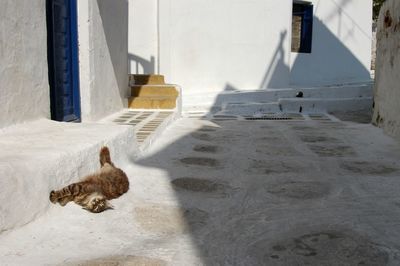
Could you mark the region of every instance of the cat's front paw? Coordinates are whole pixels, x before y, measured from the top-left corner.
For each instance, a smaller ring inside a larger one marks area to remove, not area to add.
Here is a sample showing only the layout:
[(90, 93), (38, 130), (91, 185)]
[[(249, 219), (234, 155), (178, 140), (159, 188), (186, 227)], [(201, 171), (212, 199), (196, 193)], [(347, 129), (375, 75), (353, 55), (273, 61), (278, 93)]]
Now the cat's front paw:
[(49, 198), (52, 203), (56, 203), (57, 201), (57, 199), (56, 194), (54, 190), (53, 189), (50, 193)]

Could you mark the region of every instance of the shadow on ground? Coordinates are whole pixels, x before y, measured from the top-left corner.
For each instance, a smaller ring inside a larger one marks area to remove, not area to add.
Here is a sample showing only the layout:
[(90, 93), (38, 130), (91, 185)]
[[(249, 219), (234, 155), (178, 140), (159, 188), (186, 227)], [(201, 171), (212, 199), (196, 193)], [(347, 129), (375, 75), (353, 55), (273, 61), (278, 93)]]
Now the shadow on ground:
[[(166, 133), (168, 141), (156, 146), (165, 147), (134, 163), (151, 168), (157, 168), (167, 173), (169, 185), (176, 195), (178, 206), (162, 200), (162, 196), (155, 194), (151, 196), (156, 201), (135, 207), (135, 216), (142, 229), (163, 239), (178, 239), (183, 235), (189, 235), (201, 261), (207, 265), (385, 265), (397, 260), (400, 212), (393, 202), (400, 202), (397, 192), (400, 187), (398, 154), (378, 141), (370, 144), (376, 133), (373, 126), (330, 121), (237, 121), (226, 118), (212, 121), (187, 118), (180, 121)], [(180, 263), (189, 261), (183, 248), (177, 252), (172, 263)], [(369, 135), (366, 129), (373, 131)]]
[(346, 121), (353, 122), (367, 124), (371, 123), (372, 119), (372, 108), (368, 109), (367, 109), (355, 111), (338, 111), (332, 112), (330, 113), (342, 121)]
[[(234, 118), (227, 117), (210, 121), (199, 118), (185, 118), (178, 121), (167, 130), (146, 156), (133, 163), (147, 169), (135, 192), (144, 194), (138, 204), (133, 207), (135, 223), (149, 239), (145, 246), (152, 256), (147, 257), (135, 256), (107, 257), (85, 262), (81, 265), (115, 264), (172, 265), (381, 265), (400, 263), (398, 257), (400, 230), (400, 199), (397, 195), (400, 188), (398, 146), (389, 141), (382, 141), (380, 132), (369, 125), (352, 124), (328, 120), (314, 121), (239, 121)], [(292, 82), (309, 85), (310, 73), (320, 73), (330, 85), (338, 75), (356, 81), (369, 78), (369, 72), (344, 44), (339, 41), (320, 20), (315, 19), (314, 27), (324, 42), (314, 42), (312, 55), (298, 55), (290, 68), (285, 61), (284, 40), (288, 37), (287, 32), (281, 32), (281, 41), (276, 48), (272, 61), (266, 63), (266, 70), (259, 89), (281, 87), (282, 73), (293, 77)], [(364, 114), (334, 113), (342, 120), (360, 122), (370, 121)], [(149, 61), (131, 54), (129, 59), (148, 71), (154, 68), (154, 57)], [(215, 104), (210, 110), (219, 110), (221, 104), (228, 101), (226, 93), (217, 96)], [(228, 83), (224, 91), (233, 92), (236, 88)], [(337, 64), (349, 66), (339, 70), (335, 68)], [(190, 238), (191, 246), (184, 242), (185, 237)], [(330, 53), (325, 53), (328, 42)], [(170, 262), (159, 258), (170, 257)]]

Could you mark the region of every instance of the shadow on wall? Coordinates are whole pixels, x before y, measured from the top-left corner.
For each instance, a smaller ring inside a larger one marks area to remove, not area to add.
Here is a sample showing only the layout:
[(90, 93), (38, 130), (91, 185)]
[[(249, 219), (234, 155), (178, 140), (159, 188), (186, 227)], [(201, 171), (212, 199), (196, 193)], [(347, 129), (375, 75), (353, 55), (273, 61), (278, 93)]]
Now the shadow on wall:
[(153, 56), (150, 57), (150, 60), (145, 59), (139, 56), (132, 54), (128, 54), (128, 58), (129, 64), (128, 62), (129, 68), (129, 73), (132, 74), (154, 74), (155, 72), (155, 57)]
[(269, 62), (268, 66), (261, 83), (259, 87), (260, 89), (269, 88), (273, 88), (280, 87), (282, 83), (282, 79), (286, 78), (289, 74), (289, 66), (285, 62), (285, 50), (284, 46), (286, 42), (287, 34), (286, 30), (280, 33), (280, 39), (279, 43), (276, 48), (273, 56), (271, 61)]
[[(370, 72), (365, 66), (326, 26), (322, 21), (315, 17), (313, 18), (313, 32), (312, 51), (310, 54), (304, 53), (298, 53), (291, 67), (290, 74), (290, 84), (294, 86), (307, 86), (330, 85), (343, 83), (362, 82), (370, 81)], [(354, 29), (351, 29), (347, 32), (341, 32), (346, 39), (354, 39)], [(371, 42), (371, 38), (362, 34), (366, 42)], [(292, 57), (296, 54), (292, 53)]]
[(111, 1), (107, 0), (97, 0), (98, 5), (103, 26), (109, 53), (112, 63), (115, 77), (118, 84), (119, 93), (122, 99), (127, 97), (128, 79), (128, 66), (127, 53), (128, 31), (128, 0), (115, 0)]
[(338, 16), (338, 35), (341, 36), (342, 23), (343, 15), (344, 15), (349, 18), (352, 19), (351, 17), (346, 14), (343, 10), (344, 7), (348, 5), (351, 1), (352, 0), (340, 0), (339, 4), (336, 0), (331, 0), (331, 1), (335, 6), (335, 8), (333, 8), (330, 14), (325, 18), (325, 22), (329, 22), (332, 20), (337, 18)]
[(370, 38), (370, 33), (365, 32), (365, 30), (354, 20), (353, 16), (344, 10), (344, 7), (351, 3), (353, 1), (351, 0), (340, 0), (339, 2), (336, 0), (330, 0), (335, 6), (335, 7), (328, 16), (324, 19), (325, 23), (329, 22), (337, 17), (338, 17), (338, 33), (337, 33), (339, 37), (343, 37), (345, 40), (348, 36), (349, 31), (348, 33), (347, 31), (346, 36), (342, 36), (342, 26), (344, 25), (343, 21), (343, 17), (351, 21), (352, 27), (351, 32), (354, 32), (355, 28), (356, 29), (363, 33), (362, 34), (368, 38)]
[[(371, 80), (370, 72), (365, 66), (318, 18), (314, 17), (313, 24), (313, 32), (312, 53), (291, 53), (291, 58), (295, 58), (290, 69), (285, 62), (285, 40), (288, 36), (286, 31), (280, 33), (280, 41), (275, 50), (273, 58), (267, 65), (266, 71), (258, 90), (279, 89), (288, 89), (278, 86), (282, 83), (281, 79), (285, 78), (290, 75), (290, 87), (310, 87), (334, 85), (338, 85), (347, 83), (368, 82)], [(228, 102), (235, 102), (258, 101), (251, 92), (241, 91), (242, 100), (238, 100), (238, 96), (233, 94), (229, 94), (229, 92), (237, 92), (241, 89), (230, 83), (227, 82), (223, 91), (216, 98), (211, 110), (218, 110), (221, 105)], [(346, 33), (347, 38), (353, 38), (354, 31), (351, 30)], [(367, 36), (363, 35), (368, 41)]]

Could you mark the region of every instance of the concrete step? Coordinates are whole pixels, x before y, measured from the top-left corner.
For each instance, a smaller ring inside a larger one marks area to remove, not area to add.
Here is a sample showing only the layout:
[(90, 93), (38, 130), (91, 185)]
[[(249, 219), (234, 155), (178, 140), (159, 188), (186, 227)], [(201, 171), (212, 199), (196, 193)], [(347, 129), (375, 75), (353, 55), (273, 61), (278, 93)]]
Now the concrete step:
[(153, 110), (148, 109), (144, 110), (138, 110), (126, 109), (105, 118), (100, 122), (109, 123), (121, 125), (126, 126), (133, 126), (135, 129), (136, 140), (139, 145), (140, 152), (146, 150), (164, 131), (166, 127), (173, 123), (176, 119), (180, 117), (181, 115), (178, 108), (171, 110), (159, 110), (161, 109)]
[(177, 97), (179, 93), (178, 92), (178, 91), (174, 85), (134, 85), (132, 86), (131, 87), (131, 96), (135, 97), (148, 96), (172, 96)]
[(60, 207), (51, 204), (49, 200), (49, 192), (54, 189), (59, 189), (66, 185), (77, 181), (85, 175), (92, 173), (100, 168), (99, 161), (99, 152), (101, 147), (105, 145), (109, 147), (113, 162), (118, 166), (123, 168), (133, 155), (133, 151), (138, 151), (138, 145), (135, 139), (135, 132), (133, 127), (109, 124), (89, 123), (66, 123), (43, 119), (3, 129), (0, 133), (0, 143), (2, 151), (0, 155), (0, 171), (1, 175), (0, 198), (2, 203), (0, 215), (0, 232), (19, 227), (30, 222), (45, 212), (50, 207)]
[(224, 104), (221, 111), (217, 114), (223, 114), (242, 115), (244, 116), (259, 113), (295, 112), (310, 113), (323, 112), (346, 111), (356, 111), (372, 108), (373, 97), (365, 97), (361, 98), (357, 97), (358, 98), (282, 98), (275, 102), (266, 103), (262, 102), (236, 103), (232, 103)]
[(249, 103), (229, 103), (223, 106), (222, 110), (217, 114), (226, 114), (241, 115), (245, 116), (250, 115), (250, 116), (256, 113), (273, 113), (280, 112), (280, 110), (278, 102), (267, 103), (257, 102), (251, 102)]
[[(49, 200), (49, 194), (51, 190), (62, 188), (66, 185), (77, 181), (83, 177), (96, 171), (100, 168), (99, 161), (99, 152), (102, 146), (109, 146), (112, 161), (119, 167), (124, 170), (132, 164), (132, 159), (139, 157), (161, 134), (172, 122), (180, 116), (179, 109), (168, 111), (149, 110), (141, 111), (125, 109), (96, 122), (76, 123), (57, 122), (45, 119), (20, 124), (7, 128), (2, 128), (0, 132), (0, 143), (1, 147), (0, 160), (0, 199), (3, 203), (0, 208), (0, 233), (17, 228), (34, 220), (43, 214), (50, 208), (59, 209), (64, 212), (59, 205), (52, 205)], [(134, 124), (132, 120), (139, 120), (139, 124)], [(148, 134), (143, 139), (143, 133)]]
[(142, 96), (138, 97), (133, 97), (129, 98), (128, 103), (128, 107), (132, 109), (173, 109), (176, 107), (177, 97), (175, 96)]
[(361, 98), (357, 97), (358, 98), (283, 98), (278, 101), (280, 108), (283, 112), (300, 112), (309, 113), (322, 112), (345, 111), (354, 111), (372, 108), (373, 101), (372, 97), (365, 97)]
[(163, 75), (147, 74), (130, 74), (129, 77), (129, 84), (132, 85), (163, 85), (165, 84), (164, 77)]
[(303, 98), (340, 98), (344, 99), (349, 98), (357, 98), (372, 97), (373, 92), (372, 89), (372, 83), (363, 83), (359, 84), (350, 84), (344, 85), (309, 88), (294, 88), (278, 89), (258, 90), (246, 91), (242, 90), (222, 92), (206, 91), (199, 93), (187, 93), (183, 95), (185, 102), (184, 110), (187, 111), (201, 107), (205, 109), (213, 107), (220, 107), (227, 103), (236, 103), (240, 102), (244, 103), (249, 102), (276, 102), (282, 98), (294, 98), (299, 91), (303, 92)]

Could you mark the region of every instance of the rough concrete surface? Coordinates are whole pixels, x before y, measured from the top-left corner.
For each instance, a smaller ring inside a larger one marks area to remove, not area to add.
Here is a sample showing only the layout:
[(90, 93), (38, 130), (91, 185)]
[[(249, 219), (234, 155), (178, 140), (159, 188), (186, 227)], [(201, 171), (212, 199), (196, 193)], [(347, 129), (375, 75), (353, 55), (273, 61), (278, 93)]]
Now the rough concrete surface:
[(275, 121), (211, 121), (194, 118), (183, 118), (172, 124), (143, 156), (120, 167), (126, 171), (130, 179), (130, 192), (111, 202), (115, 208), (99, 214), (92, 214), (71, 203), (64, 207), (53, 205), (47, 213), (25, 227), (0, 234), (0, 260), (2, 265), (399, 265), (400, 231), (400, 144), (371, 125), (331, 120)]
[(394, 0), (388, 0), (381, 6), (379, 17), (377, 24), (377, 31), (376, 35), (377, 41), (375, 77), (374, 96), (374, 106), (373, 123), (383, 128), (386, 133), (400, 139), (400, 120), (399, 116), (400, 108), (398, 101), (400, 94), (399, 78), (400, 66), (400, 1)]
[(347, 121), (361, 123), (365, 123), (367, 124), (371, 123), (372, 119), (372, 112), (371, 107), (367, 109), (355, 111), (339, 111), (331, 112), (331, 114), (343, 121)]

